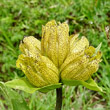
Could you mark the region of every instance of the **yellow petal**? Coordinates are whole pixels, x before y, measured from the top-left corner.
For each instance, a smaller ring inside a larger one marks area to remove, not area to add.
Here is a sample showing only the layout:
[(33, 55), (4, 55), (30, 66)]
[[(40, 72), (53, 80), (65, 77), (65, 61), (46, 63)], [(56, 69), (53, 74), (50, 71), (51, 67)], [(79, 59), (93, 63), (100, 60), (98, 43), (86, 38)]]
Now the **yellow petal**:
[(50, 27), (56, 25), (56, 21), (54, 20), (49, 21), (46, 25), (48, 27)]
[(89, 46), (85, 51), (85, 53), (88, 57), (92, 57), (96, 50), (93, 46)]
[(96, 59), (99, 60), (101, 59), (102, 55), (101, 51), (98, 51), (96, 55)]
[(57, 28), (58, 27), (55, 26), (51, 27), (50, 32), (51, 34), (49, 38), (48, 51), (48, 56), (53, 62), (57, 67), (58, 65), (58, 48), (57, 35)]
[(89, 45), (89, 44), (88, 40), (84, 37), (81, 38), (81, 40), (78, 40), (77, 36), (78, 38), (78, 33), (76, 36), (69, 38), (71, 39), (70, 44), (71, 44), (70, 47), (70, 51), (66, 59), (62, 65), (60, 69), (61, 72), (65, 67), (76, 59), (79, 58), (79, 57), (84, 55), (84, 53), (85, 47), (86, 49)]
[(102, 54), (99, 50), (96, 54), (96, 50), (93, 46), (89, 46), (85, 51), (85, 55), (89, 58), (90, 61), (97, 60), (100, 62), (101, 60), (100, 59), (102, 55)]
[(56, 73), (59, 78), (59, 73), (57, 68), (53, 63), (51, 60), (48, 60), (50, 59), (44, 56), (42, 56), (43, 61), (49, 69)]
[(27, 67), (28, 74), (27, 72), (27, 74), (25, 73), (30, 82), (34, 85), (38, 87), (42, 87), (48, 85), (48, 84), (42, 77), (35, 73), (37, 72), (33, 71), (34, 70), (30, 68), (32, 67)]
[(75, 62), (75, 61), (80, 59), (80, 56), (81, 58), (84, 54), (84, 51), (81, 51), (81, 52), (68, 55), (66, 59), (62, 65), (60, 69), (60, 72), (67, 67), (69, 67), (67, 66), (73, 62)]
[[(21, 56), (20, 54), (16, 63), (16, 66), (22, 70), (32, 84), (38, 87), (41, 87), (47, 85), (49, 84), (45, 81), (44, 81), (42, 77), (36, 73), (35, 69), (32, 68), (29, 64), (29, 62), (25, 61), (25, 55), (21, 54)], [(30, 62), (31, 62), (31, 61), (30, 60)]]
[(76, 76), (78, 72), (79, 72), (85, 68), (86, 67), (89, 60), (85, 57), (87, 56), (82, 56), (84, 57), (81, 57), (74, 62), (68, 65), (68, 67), (63, 70), (61, 74), (61, 78), (64, 79), (70, 79)]
[(51, 29), (53, 26), (57, 26), (55, 20), (53, 20), (49, 22), (44, 26), (42, 26), (42, 42), (41, 40), (42, 44), (42, 50), (43, 54), (46, 54), (46, 56), (48, 51), (48, 47), (49, 37), (50, 37), (52, 33), (51, 34)]
[(23, 43), (22, 41), (20, 45), (20, 51), (21, 49), (22, 53), (26, 54), (26, 50), (27, 50), (33, 54), (40, 53), (41, 51), (41, 42), (32, 36), (28, 36), (30, 37), (26, 37), (23, 39)]
[(75, 46), (74, 44), (73, 47), (71, 49), (71, 53), (79, 53), (80, 51), (84, 51), (87, 47), (88, 49), (89, 43), (86, 37), (82, 37), (79, 41), (75, 42)]
[(42, 51), (43, 55), (44, 55), (50, 58), (57, 67), (61, 65), (65, 59), (68, 53), (69, 47), (68, 49), (69, 45), (69, 28), (67, 24), (66, 23), (62, 23), (61, 25), (61, 23), (57, 26), (56, 22), (54, 20), (49, 22), (44, 26), (43, 25), (42, 31), (43, 29), (42, 36)]
[[(25, 65), (31, 68), (32, 69), (28, 71), (33, 71), (33, 73), (34, 73), (43, 79), (46, 83), (51, 84), (53, 84), (58, 83), (59, 79), (59, 77), (58, 70), (55, 66), (49, 59), (45, 57), (40, 55), (37, 57), (22, 55), (20, 55), (17, 61), (16, 66), (22, 68), (20, 67), (21, 63), (20, 65), (21, 61), (23, 65), (24, 62)], [(27, 74), (26, 75), (27, 77)]]
[[(58, 71), (56, 67), (54, 65), (49, 59), (44, 56), (41, 56), (41, 60), (35, 63), (34, 66), (36, 70), (37, 68), (37, 71), (39, 71), (43, 79), (50, 84), (53, 84), (58, 83), (59, 79), (59, 76)], [(52, 67), (54, 68), (51, 68)]]
[(24, 58), (24, 55), (23, 54), (19, 55), (19, 56), (16, 62), (16, 66), (17, 68), (21, 68), (20, 64), (21, 66), (21, 64), (25, 65), (25, 62), (23, 62)]
[(89, 79), (93, 73), (94, 73), (98, 70), (99, 66), (98, 62), (99, 63), (97, 60), (93, 60), (95, 61), (90, 62), (85, 69), (84, 69), (80, 72), (76, 74), (78, 75), (74, 77), (71, 79), (78, 80), (84, 80), (84, 81)]
[(90, 61), (97, 60), (100, 62), (101, 60), (100, 61), (102, 54), (99, 50), (95, 56), (93, 55), (92, 59), (91, 57), (90, 60)]
[(59, 82), (59, 77), (56, 75), (58, 74), (56, 74), (51, 70), (48, 68), (43, 68), (41, 71), (42, 76), (44, 80), (48, 82), (50, 84), (55, 84)]
[(63, 23), (59, 25), (57, 30), (58, 34), (58, 54), (59, 64), (59, 68), (65, 59), (68, 53), (69, 49), (69, 27), (67, 23)]
[(72, 35), (69, 37), (70, 43), (70, 53), (78, 40), (78, 38), (79, 34), (74, 34), (76, 35)]
[(43, 55), (45, 55), (44, 44), (44, 40), (45, 30), (45, 26), (42, 26), (42, 33), (41, 46), (41, 51)]

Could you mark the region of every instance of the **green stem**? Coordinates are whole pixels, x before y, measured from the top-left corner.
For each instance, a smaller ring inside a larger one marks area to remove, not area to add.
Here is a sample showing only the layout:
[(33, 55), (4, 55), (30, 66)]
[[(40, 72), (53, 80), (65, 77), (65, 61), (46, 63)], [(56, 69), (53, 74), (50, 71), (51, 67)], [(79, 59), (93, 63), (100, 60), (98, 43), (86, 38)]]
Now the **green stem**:
[(56, 91), (56, 109), (54, 110), (61, 110), (62, 106), (62, 86), (61, 88), (57, 88)]

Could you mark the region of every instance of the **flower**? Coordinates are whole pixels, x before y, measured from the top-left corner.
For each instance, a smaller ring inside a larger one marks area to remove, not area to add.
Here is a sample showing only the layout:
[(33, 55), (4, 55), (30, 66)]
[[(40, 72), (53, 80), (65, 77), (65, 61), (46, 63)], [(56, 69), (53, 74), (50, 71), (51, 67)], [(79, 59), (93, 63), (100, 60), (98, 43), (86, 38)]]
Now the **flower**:
[(93, 46), (89, 46), (89, 43), (87, 39), (88, 38), (82, 37), (79, 41), (78, 36), (79, 35), (75, 35), (75, 36), (70, 37), (70, 51), (66, 59), (62, 65), (60, 69), (61, 74), (61, 78), (64, 80), (81, 80), (85, 81), (89, 79), (93, 73), (95, 73), (98, 69), (101, 56), (101, 52), (99, 50), (96, 54), (96, 50)]
[(41, 45), (40, 41), (33, 37), (34, 36), (28, 36), (30, 37), (25, 37), (21, 43), (20, 45), (20, 49), (22, 53), (21, 56), (20, 54), (16, 63), (16, 66), (22, 70), (25, 74), (29, 80), (32, 84), (38, 87), (41, 87), (52, 84), (55, 84), (59, 82), (59, 77), (58, 70), (51, 60), (48, 57), (41, 55), (41, 48), (40, 44)]
[(61, 24), (60, 22), (58, 26), (54, 20), (51, 21), (46, 24), (46, 26), (43, 26), (42, 29), (42, 37), (41, 46), (42, 54), (48, 57), (56, 66), (57, 67), (59, 68), (62, 64), (67, 56), (69, 51), (69, 26), (65, 22)]
[(41, 42), (32, 36), (26, 37), (23, 40), (20, 44), (20, 49), (22, 53), (18, 58), (17, 63), (16, 61), (16, 66), (22, 70), (30, 82), (32, 84), (38, 87), (41, 87), (53, 84), (59, 83), (59, 81), (64, 80), (81, 80), (85, 81), (89, 79), (93, 73), (95, 73), (98, 69), (101, 56), (101, 52), (100, 51), (96, 52), (96, 50), (93, 46), (89, 46), (89, 42), (86, 37), (82, 37), (81, 39), (78, 38), (78, 34), (69, 36), (69, 27), (67, 23), (66, 22), (57, 24), (54, 19), (53, 20), (49, 22), (44, 26), (42, 26), (42, 37)]

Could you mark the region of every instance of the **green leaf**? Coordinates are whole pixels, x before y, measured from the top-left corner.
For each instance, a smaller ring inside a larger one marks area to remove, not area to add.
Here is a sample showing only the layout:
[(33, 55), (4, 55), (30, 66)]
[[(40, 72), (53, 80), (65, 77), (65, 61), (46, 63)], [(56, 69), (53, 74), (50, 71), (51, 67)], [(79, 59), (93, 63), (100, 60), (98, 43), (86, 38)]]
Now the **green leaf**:
[(40, 92), (44, 92), (45, 93), (51, 90), (58, 88), (59, 88), (63, 85), (60, 85), (63, 83), (57, 83), (59, 84), (50, 85), (43, 87), (39, 89)]
[(28, 93), (34, 93), (36, 91), (44, 92), (44, 93), (54, 89), (59, 88), (61, 87), (61, 83), (56, 84), (52, 85), (45, 86), (41, 88), (37, 88), (37, 87), (32, 85), (28, 80), (26, 77), (22, 77), (24, 78), (16, 79), (15, 79), (11, 81), (6, 82), (5, 85), (11, 88), (22, 90)]
[(95, 54), (98, 54), (96, 53), (100, 50), (102, 43), (101, 43), (97, 46)]
[(22, 90), (28, 93), (33, 93), (39, 89), (40, 88), (37, 88), (31, 84), (29, 82), (24, 76), (23, 78), (17, 79), (12, 80), (5, 83), (5, 85), (11, 88)]
[(5, 98), (7, 102), (8, 106), (8, 110), (21, 110), (22, 107), (22, 110), (29, 110), (29, 107), (28, 107), (26, 102), (25, 101), (22, 97), (22, 96), (18, 94), (18, 93), (7, 87), (5, 85), (3, 82), (0, 82), (0, 90), (2, 94)]
[(92, 78), (90, 78), (90, 79), (86, 81), (76, 80), (62, 80), (63, 84), (70, 85), (68, 86), (73, 86), (82, 85), (91, 90), (98, 91), (102, 92), (102, 88), (98, 86)]

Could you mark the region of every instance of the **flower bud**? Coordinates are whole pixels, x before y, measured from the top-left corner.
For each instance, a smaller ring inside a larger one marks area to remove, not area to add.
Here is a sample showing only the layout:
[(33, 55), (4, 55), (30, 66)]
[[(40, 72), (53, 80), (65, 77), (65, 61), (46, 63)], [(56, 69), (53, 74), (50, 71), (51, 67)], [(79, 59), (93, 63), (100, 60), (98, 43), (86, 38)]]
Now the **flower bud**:
[(57, 67), (60, 67), (65, 59), (68, 53), (69, 49), (69, 28), (67, 24), (68, 23), (59, 23), (59, 24), (58, 26), (54, 20), (53, 20), (49, 22), (44, 26), (42, 28), (42, 42), (41, 40), (42, 51), (43, 55), (44, 55), (50, 58)]
[(95, 73), (98, 69), (101, 56), (101, 52), (99, 50), (96, 55), (95, 51), (96, 53), (96, 49), (94, 47), (90, 46), (89, 47), (89, 43), (88, 40), (84, 37), (83, 37), (79, 40), (77, 35), (76, 35), (71, 38), (70, 36), (70, 51), (66, 59), (62, 65), (60, 69), (61, 74), (61, 78), (64, 80), (82, 80), (84, 81), (89, 79), (93, 73)]
[(32, 84), (38, 87), (41, 87), (52, 84), (55, 84), (59, 82), (59, 77), (58, 70), (51, 60), (45, 56), (43, 56), (39, 53), (41, 53), (40, 47), (39, 49), (40, 45), (39, 47), (40, 44), (38, 40), (31, 36), (29, 37), (24, 38), (22, 43), (20, 45), (20, 50), (21, 50), (23, 54), (19, 55), (18, 59), (16, 63), (16, 66), (22, 70)]
[(78, 37), (78, 34), (69, 36), (69, 27), (66, 22), (57, 24), (54, 20), (53, 20), (49, 22), (44, 26), (42, 26), (42, 38), (41, 42), (32, 36), (26, 37), (23, 40), (20, 45), (20, 49), (22, 53), (18, 58), (17, 63), (16, 61), (16, 66), (22, 70), (30, 82), (34, 85), (38, 87), (42, 87), (48, 85), (59, 83), (60, 80), (81, 80), (85, 81), (89, 79), (93, 73), (95, 73), (98, 69), (101, 56), (101, 52), (97, 49), (96, 50), (93, 46), (89, 46), (89, 42), (86, 37), (83, 36), (80, 40)]

